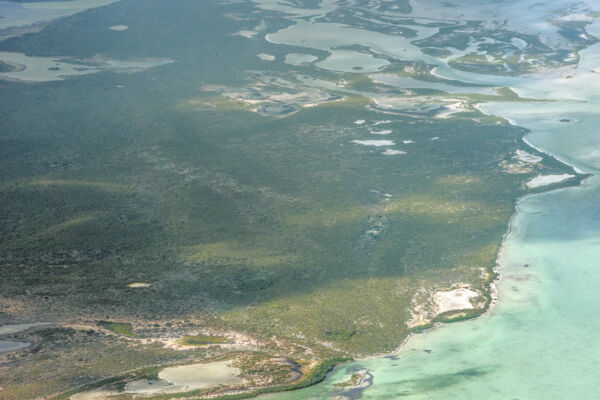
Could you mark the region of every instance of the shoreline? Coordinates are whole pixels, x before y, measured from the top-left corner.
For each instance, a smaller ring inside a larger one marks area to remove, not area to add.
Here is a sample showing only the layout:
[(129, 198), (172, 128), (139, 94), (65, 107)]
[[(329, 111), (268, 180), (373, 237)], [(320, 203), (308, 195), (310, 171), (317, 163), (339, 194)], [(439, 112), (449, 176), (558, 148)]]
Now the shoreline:
[[(490, 116), (494, 116), (499, 117), (504, 119), (511, 125), (521, 128), (527, 129), (529, 133), (523, 136), (521, 139), (525, 144), (539, 152), (553, 158), (563, 164), (573, 169), (574, 172), (581, 175), (592, 174), (583, 170), (577, 166), (563, 159), (558, 156), (531, 143), (526, 137), (531, 131), (531, 130), (520, 125), (514, 120), (509, 118), (496, 115), (485, 111), (480, 108), (481, 104), (491, 104), (494, 102), (481, 102), (483, 103), (478, 103), (473, 106), (474, 108), (485, 115)], [(508, 87), (512, 90), (518, 93), (516, 89), (512, 87)]]
[(586, 186), (585, 182), (595, 174), (584, 171), (572, 164), (567, 162), (548, 151), (543, 150), (529, 142), (525, 136), (529, 134), (531, 130), (519, 125), (514, 121), (505, 117), (485, 112), (478, 107), (483, 103), (477, 103), (473, 107), (485, 115), (500, 117), (504, 119), (514, 126), (522, 128), (529, 131), (520, 139), (527, 145), (533, 149), (546, 155), (553, 158), (564, 165), (574, 170), (580, 179), (576, 185), (572, 184), (562, 184), (562, 186), (535, 193), (528, 193), (518, 197), (515, 201), (515, 209), (508, 222), (506, 231), (502, 237), (500, 246), (493, 266), (490, 271), (494, 275), (488, 284), (489, 292), (484, 294), (489, 300), (481, 312), (464, 318), (435, 321), (430, 326), (424, 327), (422, 332), (410, 332), (406, 337), (393, 351), (381, 353), (355, 358), (349, 361), (335, 365), (333, 371), (341, 365), (349, 363), (370, 360), (377, 358), (396, 356), (412, 337), (418, 334), (426, 334), (446, 324), (454, 323), (477, 318), (489, 316), (493, 313), (499, 300), (498, 285), (502, 277), (501, 270), (504, 257), (507, 250), (508, 239), (510, 238), (514, 230), (513, 226), (516, 218), (521, 214), (519, 204), (525, 199), (535, 196), (544, 195), (548, 193), (569, 188), (582, 187)]

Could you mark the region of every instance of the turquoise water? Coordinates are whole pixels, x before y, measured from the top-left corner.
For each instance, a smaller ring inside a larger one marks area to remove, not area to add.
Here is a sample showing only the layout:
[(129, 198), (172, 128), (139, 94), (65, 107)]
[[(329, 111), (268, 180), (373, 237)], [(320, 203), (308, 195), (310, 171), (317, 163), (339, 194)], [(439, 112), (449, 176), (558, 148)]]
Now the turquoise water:
[[(597, 364), (600, 360), (600, 318), (600, 176), (585, 180), (585, 186), (557, 190), (521, 199), (503, 248), (499, 271), (501, 278), (497, 285), (498, 301), (490, 313), (475, 320), (440, 326), (424, 334), (414, 336), (394, 355), (340, 365), (323, 383), (300, 391), (271, 395), (264, 398), (288, 399), (333, 398), (395, 399), (404, 397), (421, 399), (600, 399), (600, 369)], [(525, 78), (510, 78), (457, 71), (440, 62), (436, 72), (440, 76), (465, 82), (512, 87), (523, 96), (555, 100), (551, 103), (490, 103), (481, 105), (481, 111), (503, 117), (532, 131), (525, 139), (531, 145), (572, 165), (581, 172), (596, 173), (600, 170), (600, 75), (594, 70), (600, 70), (600, 46), (595, 45), (581, 52), (581, 59), (576, 69), (549, 72)], [(367, 369), (374, 379), (361, 388), (343, 389), (334, 385), (347, 380), (354, 372)], [(599, 35), (600, 26), (597, 22), (587, 27), (589, 33)]]
[[(413, 336), (393, 358), (376, 358), (345, 365), (336, 370), (323, 384), (302, 391), (272, 396), (279, 399), (331, 398), (345, 394), (347, 398), (390, 399), (406, 396), (417, 399), (596, 399), (599, 395), (600, 370), (596, 367), (600, 359), (600, 342), (597, 338), (600, 322), (597, 316), (600, 309), (600, 201), (600, 178), (592, 177), (586, 181), (585, 187), (568, 188), (525, 198), (519, 202), (519, 213), (512, 222), (512, 229), (504, 247), (498, 287), (499, 300), (491, 313), (476, 320), (442, 326), (425, 334)], [(373, 385), (363, 391), (357, 390), (345, 393), (332, 385), (345, 380), (360, 368), (367, 368), (373, 376)], [(535, 144), (551, 144), (552, 134), (545, 130), (528, 138)], [(578, 136), (578, 130), (565, 129), (556, 132), (559, 141), (565, 141), (565, 136)], [(583, 140), (572, 140), (576, 143), (589, 143), (596, 132), (588, 131)], [(576, 160), (578, 155), (572, 146), (563, 155)], [(579, 153), (587, 156), (590, 147), (582, 146)], [(541, 135), (540, 143), (535, 143), (536, 135)]]
[(346, 393), (350, 398), (391, 399), (406, 396), (417, 399), (589, 399), (598, 398), (597, 384), (600, 380), (600, 371), (597, 367), (600, 350), (597, 334), (600, 324), (597, 314), (600, 304), (598, 259), (600, 242), (600, 179), (591, 178), (586, 188), (572, 188), (527, 198), (519, 203), (520, 214), (513, 220), (513, 229), (505, 247), (498, 290), (500, 300), (491, 314), (472, 321), (447, 325), (422, 335), (413, 336), (394, 358), (378, 358), (345, 365), (335, 371), (324, 384), (298, 392), (272, 397), (286, 399), (329, 398), (345, 394), (333, 386), (361, 368), (367, 368), (373, 376), (373, 385), (365, 390)]

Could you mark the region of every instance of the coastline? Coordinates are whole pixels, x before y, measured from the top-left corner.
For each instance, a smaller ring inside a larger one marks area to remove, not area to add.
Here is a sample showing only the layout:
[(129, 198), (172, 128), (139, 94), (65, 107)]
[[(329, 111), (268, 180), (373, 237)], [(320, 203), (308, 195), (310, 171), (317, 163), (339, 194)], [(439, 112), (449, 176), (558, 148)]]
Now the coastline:
[[(520, 138), (525, 144), (539, 152), (553, 158), (563, 164), (573, 169), (577, 174), (584, 175), (591, 174), (585, 171), (571, 163), (550, 152), (543, 149), (533, 144), (526, 138), (527, 134)], [(483, 104), (490, 104), (494, 102), (481, 102), (483, 103), (478, 103), (473, 106), (474, 108), (485, 115), (490, 116), (495, 116), (500, 117), (504, 119), (510, 124), (516, 127), (527, 129), (520, 125), (514, 120), (506, 117), (500, 116), (495, 115), (482, 109), (481, 106)], [(514, 87), (508, 87), (512, 90), (518, 93)]]
[[(503, 276), (501, 272), (503, 262), (506, 256), (508, 242), (514, 231), (513, 227), (516, 219), (521, 213), (519, 205), (523, 200), (531, 197), (543, 195), (552, 192), (575, 187), (586, 187), (585, 181), (595, 175), (586, 172), (556, 156), (548, 151), (543, 150), (529, 142), (525, 137), (527, 133), (520, 139), (530, 147), (552, 158), (566, 166), (573, 169), (577, 175), (578, 180), (577, 184), (569, 183), (562, 183), (560, 187), (556, 187), (538, 192), (534, 193), (528, 193), (516, 199), (514, 211), (509, 220), (507, 225), (507, 229), (502, 236), (501, 242), (494, 265), (491, 269), (492, 277), (487, 285), (489, 290), (485, 295), (488, 299), (488, 301), (483, 309), (476, 313), (467, 317), (435, 321), (429, 326), (423, 327), (421, 331), (417, 332), (410, 332), (406, 337), (393, 351), (375, 354), (362, 357), (358, 357), (335, 365), (327, 375), (342, 365), (350, 363), (371, 360), (386, 357), (394, 357), (404, 347), (405, 347), (413, 336), (429, 333), (444, 325), (489, 316), (494, 312), (499, 301), (498, 285)], [(496, 116), (507, 120), (511, 125), (530, 130), (519, 125), (514, 121), (502, 116)], [(478, 108), (481, 103), (477, 103), (474, 108), (486, 115), (493, 115)]]
[[(490, 120), (499, 124), (502, 129), (510, 130), (512, 126), (519, 128), (504, 152), (496, 152), (508, 160), (513, 155), (508, 152), (517, 149), (527, 150), (531, 148), (548, 157), (543, 164), (552, 159), (558, 162), (551, 165), (540, 166), (540, 170), (534, 169), (542, 174), (546, 167), (561, 170), (570, 168), (575, 172), (575, 176), (564, 182), (541, 186), (536, 189), (513, 192), (505, 197), (503, 203), (504, 207), (502, 217), (497, 219), (496, 229), (487, 242), (493, 244), (492, 250), (486, 254), (485, 259), (473, 266), (469, 265), (470, 269), (466, 273), (481, 270), (482, 275), (476, 278), (474, 286), (480, 293), (480, 302), (473, 301), (471, 305), (465, 303), (464, 307), (471, 307), (460, 310), (454, 310), (455, 312), (438, 313), (424, 325), (406, 330), (402, 323), (404, 309), (403, 304), (391, 310), (391, 314), (400, 315), (400, 323), (392, 327), (393, 336), (389, 337), (384, 352), (364, 355), (357, 352), (356, 358), (351, 359), (337, 356), (335, 352), (341, 352), (338, 347), (333, 353), (325, 354), (311, 355), (312, 358), (321, 358), (313, 363), (312, 368), (304, 373), (303, 377), (296, 382), (292, 380), (291, 384), (287, 381), (271, 386), (267, 385), (244, 388), (242, 392), (236, 393), (231, 389), (224, 388), (220, 395), (220, 390), (215, 392), (215, 396), (210, 395), (202, 398), (212, 398), (223, 399), (263, 397), (263, 393), (272, 393), (268, 398), (277, 398), (276, 393), (288, 399), (283, 393), (287, 391), (294, 391), (307, 388), (316, 385), (315, 391), (332, 391), (335, 383), (342, 381), (343, 375), (350, 375), (359, 366), (361, 361), (376, 360), (365, 365), (372, 374), (379, 374), (379, 370), (374, 365), (389, 363), (394, 363), (388, 360), (411, 360), (411, 352), (419, 351), (422, 356), (427, 357), (429, 356), (422, 354), (423, 349), (433, 349), (434, 353), (438, 353), (438, 347), (428, 347), (430, 342), (435, 341), (435, 332), (439, 332), (437, 336), (456, 337), (462, 340), (465, 345), (461, 347), (464, 351), (472, 342), (460, 335), (454, 335), (455, 331), (462, 332), (467, 329), (461, 327), (486, 326), (494, 327), (498, 325), (494, 323), (498, 315), (500, 319), (505, 312), (511, 300), (510, 288), (513, 278), (514, 268), (529, 273), (534, 272), (535, 268), (523, 269), (523, 265), (528, 268), (527, 260), (520, 262), (521, 259), (511, 257), (511, 251), (518, 248), (520, 239), (528, 228), (530, 215), (535, 213), (538, 209), (529, 206), (525, 200), (544, 194), (544, 198), (539, 197), (534, 203), (543, 203), (548, 194), (575, 188), (579, 186), (586, 187), (586, 183), (595, 187), (595, 181), (587, 181), (596, 175), (595, 173), (587, 173), (583, 170), (596, 171), (585, 161), (565, 151), (551, 140), (547, 140), (542, 126), (531, 120), (532, 110), (544, 109), (546, 106), (542, 104), (537, 104), (538, 100), (533, 104), (524, 104), (524, 114), (517, 112), (519, 105), (508, 97), (507, 108), (502, 108), (501, 100), (492, 100), (470, 103), (471, 99), (467, 103), (476, 111), (471, 114), (485, 121)], [(517, 94), (517, 100), (527, 96), (521, 96), (530, 88), (524, 83), (518, 90), (510, 86), (501, 86), (500, 76), (486, 76), (492, 81), (498, 78), (498, 88), (509, 88)], [(566, 133), (571, 130), (576, 131), (576, 124), (559, 124), (555, 131), (551, 131), (549, 136), (552, 140), (558, 133)], [(568, 162), (549, 151), (544, 150), (530, 142), (528, 138), (559, 153), (569, 159), (575, 160), (574, 163)], [(474, 320), (467, 324), (460, 324), (457, 329), (447, 326), (445, 331), (437, 331), (441, 326), (455, 322), (461, 322), (467, 319)], [(469, 241), (462, 239), (451, 246), (457, 251), (464, 251)], [(492, 159), (489, 164), (496, 174), (502, 174), (502, 168), (497, 168), (497, 160)], [(506, 181), (511, 183), (520, 181), (523, 176), (507, 176)], [(388, 112), (384, 110), (379, 110), (371, 104), (362, 109), (377, 111), (384, 115)], [(416, 334), (426, 334), (430, 339), (433, 335), (433, 340), (424, 341)], [(423, 369), (428, 370), (430, 359), (423, 358)], [(444, 77), (435, 73), (436, 66), (431, 72), (431, 76), (437, 76), (447, 81), (450, 77)], [(365, 396), (371, 398), (371, 392), (377, 393), (378, 388), (374, 387), (369, 390)], [(551, 119), (560, 114), (551, 109), (548, 114)], [(375, 311), (389, 313), (390, 310), (380, 306), (379, 310), (375, 306)], [(538, 77), (538, 81), (533, 84), (546, 83), (544, 75)], [(566, 208), (577, 208), (564, 201), (561, 205)], [(435, 249), (434, 244), (428, 244), (424, 251)], [(446, 367), (450, 373), (455, 364), (448, 363)], [(116, 375), (108, 379), (119, 379), (124, 380), (122, 375)], [(503, 117), (502, 112), (515, 117), (515, 119)], [(520, 121), (533, 128), (525, 128), (516, 121)], [(178, 393), (183, 398), (194, 395), (183, 393)], [(302, 397), (307, 391), (303, 391), (291, 397), (298, 396)], [(24, 82), (13, 78), (5, 80), (13, 82)], [(162, 368), (169, 364), (157, 364), (155, 368)], [(381, 374), (377, 378), (377, 386), (382, 382)], [(268, 35), (264, 37), (268, 43), (279, 44), (269, 40)], [(353, 89), (347, 88), (340, 91), (349, 93)], [(374, 341), (386, 336), (375, 337), (368, 339)], [(373, 384), (372, 378), (370, 384), (359, 389), (363, 390)], [(558, 213), (546, 217), (553, 220)], [(351, 386), (347, 389), (358, 390), (357, 386)], [(469, 214), (477, 214), (476, 210), (469, 210)], [(519, 87), (519, 82), (510, 80), (506, 82), (513, 82)], [(480, 317), (494, 317), (478, 321)], [(301, 107), (308, 107), (316, 104), (311, 103)], [(57, 393), (56, 396), (63, 396), (65, 392)], [(398, 375), (402, 375), (401, 368), (398, 368)], [(261, 37), (259, 28), (255, 34)], [(574, 164), (579, 163), (584, 166), (580, 168)], [(377, 99), (371, 98), (374, 103), (378, 104)], [(402, 262), (394, 261), (397, 265), (401, 266)], [(301, 23), (303, 18), (298, 18), (297, 23)], [(346, 393), (338, 398), (347, 398)], [(401, 361), (397, 365), (405, 365), (405, 362)], [(139, 372), (139, 368), (128, 372)], [(124, 85), (116, 85), (115, 87), (124, 88)], [(397, 241), (393, 239), (392, 244), (397, 245)], [(483, 115), (494, 116), (486, 119)], [(200, 363), (210, 362), (201, 359)], [(483, 111), (482, 108), (488, 108), (488, 112)], [(426, 304), (426, 301), (419, 301), (418, 303)], [(450, 266), (459, 266), (457, 262)], [(423, 350), (429, 354), (432, 350)], [(506, 387), (510, 387), (509, 383), (504, 383)], [(535, 261), (530, 266), (537, 266)], [(0, 385), (0, 392), (5, 388)], [(543, 293), (544, 288), (537, 291)], [(427, 342), (427, 346), (419, 345)], [(295, 329), (294, 333), (302, 331)], [(320, 319), (326, 318), (321, 314)], [(539, 99), (540, 103), (546, 100)], [(423, 289), (428, 287), (422, 284)], [(136, 365), (145, 365), (141, 362)], [(526, 146), (521, 144), (521, 139)], [(522, 190), (527, 185), (522, 185)], [(488, 334), (492, 329), (487, 329)], [(453, 319), (452, 314), (457, 315)], [(512, 342), (506, 342), (509, 346)], [(345, 94), (342, 100), (346, 99)], [(530, 321), (537, 321), (535, 318)], [(519, 365), (517, 362), (512, 365)], [(65, 399), (71, 398), (68, 395)], [(282, 58), (278, 56), (278, 61)], [(487, 85), (492, 89), (492, 85)], [(567, 137), (568, 141), (572, 137)], [(343, 306), (346, 301), (342, 301)], [(431, 368), (427, 372), (431, 373)], [(403, 333), (405, 337), (401, 338)]]

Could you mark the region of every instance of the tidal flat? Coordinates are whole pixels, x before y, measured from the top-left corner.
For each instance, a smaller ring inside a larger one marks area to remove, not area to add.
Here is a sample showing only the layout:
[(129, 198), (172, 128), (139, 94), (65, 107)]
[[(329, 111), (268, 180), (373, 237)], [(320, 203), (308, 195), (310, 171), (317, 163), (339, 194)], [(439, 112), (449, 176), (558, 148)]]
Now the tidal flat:
[[(240, 396), (305, 387), (322, 381), (337, 362), (390, 353), (412, 336), (394, 356), (342, 364), (321, 384), (275, 398), (429, 396), (451, 394), (463, 381), (491, 383), (493, 368), (462, 351), (466, 358), (446, 357), (455, 347), (470, 348), (508, 330), (483, 327), (480, 336), (468, 333), (491, 316), (418, 334), (440, 323), (474, 318), (490, 308), (497, 272), (508, 276), (497, 285), (500, 298), (509, 291), (510, 270), (497, 262), (503, 238), (521, 197), (511, 237), (530, 238), (517, 226), (529, 218), (528, 205), (558, 193), (576, 193), (597, 159), (594, 135), (553, 135), (577, 124), (577, 132), (588, 132), (595, 106), (585, 97), (562, 103), (548, 93), (568, 94), (571, 82), (585, 88), (595, 78), (573, 72), (572, 52), (591, 71), (586, 49), (595, 39), (568, 37), (553, 43), (559, 28), (584, 29), (553, 9), (541, 8), (540, 17), (551, 20), (546, 34), (474, 21), (455, 14), (457, 10), (435, 2), (432, 13), (406, 0), (395, 4), (354, 2), (346, 6), (330, 0), (313, 3), (123, 0), (50, 21), (40, 31), (0, 41), (1, 74), (32, 74), (31, 64), (13, 73), (10, 54), (93, 68), (95, 59), (113, 67), (61, 76), (59, 80), (0, 81), (0, 168), (0, 261), (4, 279), (0, 283), (0, 323), (9, 324), (46, 321), (52, 324), (6, 335), (6, 340), (32, 343), (27, 348), (0, 354), (0, 399), (57, 398), (93, 398), (104, 390), (119, 398), (132, 398), (126, 388), (145, 389), (161, 379), (160, 370), (215, 362), (235, 369), (234, 380), (172, 395), (201, 397)], [(225, 337), (231, 340), (199, 346), (180, 346), (185, 337)], [(537, 177), (570, 176), (545, 186), (526, 185)], [(134, 60), (173, 60), (128, 70)], [(402, 363), (415, 373), (399, 380), (397, 366)], [(546, 76), (558, 66), (561, 71), (549, 86)], [(465, 334), (444, 336), (449, 329), (467, 329)], [(543, 112), (544, 130), (532, 123)], [(505, 396), (512, 387), (499, 384), (498, 392)], [(595, 21), (590, 7), (577, 10)], [(571, 150), (585, 143), (586, 156)], [(519, 76), (522, 72), (539, 73), (536, 78)], [(538, 282), (528, 275), (515, 281)], [(533, 197), (528, 195), (574, 186)], [(457, 336), (462, 344), (446, 344)]]

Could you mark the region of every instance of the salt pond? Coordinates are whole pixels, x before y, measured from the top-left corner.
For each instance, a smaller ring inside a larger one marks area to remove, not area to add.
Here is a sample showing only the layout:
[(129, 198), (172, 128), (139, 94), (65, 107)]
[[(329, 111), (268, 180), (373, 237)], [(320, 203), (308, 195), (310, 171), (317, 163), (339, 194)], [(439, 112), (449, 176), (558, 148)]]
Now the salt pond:
[[(0, 336), (5, 335), (13, 334), (25, 331), (32, 328), (46, 325), (49, 323), (39, 322), (34, 323), (18, 324), (9, 324), (0, 326)], [(4, 340), (0, 340), (0, 353), (3, 353), (22, 349), (27, 347), (31, 344), (27, 342), (10, 341)]]
[(0, 52), (0, 62), (6, 62), (15, 67), (13, 71), (3, 72), (0, 73), (0, 78), (26, 82), (43, 82), (61, 80), (69, 76), (86, 75), (103, 71), (126, 72), (138, 72), (174, 62), (172, 60), (164, 59), (124, 60), (96, 59), (81, 61), (72, 61), (59, 56), (55, 57), (45, 57), (29, 56), (22, 53), (10, 52)]
[(120, 395), (127, 394), (140, 395), (145, 396), (155, 394), (180, 393), (222, 385), (231, 385), (242, 384), (246, 381), (239, 376), (240, 370), (230, 365), (230, 361), (218, 361), (210, 363), (184, 365), (165, 368), (158, 373), (159, 380), (154, 380), (142, 379), (130, 382), (126, 384), (122, 392), (101, 390), (77, 393), (70, 397), (71, 400), (75, 400), (110, 399), (112, 395), (118, 398)]
[(22, 342), (6, 341), (0, 340), (0, 353), (3, 353), (17, 350), (25, 348), (29, 346), (30, 344), (26, 342)]

